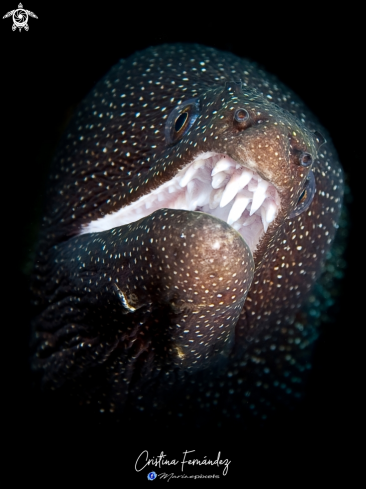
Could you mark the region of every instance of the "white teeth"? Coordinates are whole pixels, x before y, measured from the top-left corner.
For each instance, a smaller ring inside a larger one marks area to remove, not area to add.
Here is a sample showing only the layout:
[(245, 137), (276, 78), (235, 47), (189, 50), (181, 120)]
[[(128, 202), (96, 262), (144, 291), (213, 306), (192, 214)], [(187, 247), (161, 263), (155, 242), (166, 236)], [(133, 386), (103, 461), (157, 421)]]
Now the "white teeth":
[(225, 181), (228, 177), (228, 174), (224, 172), (218, 172), (220, 173), (216, 173), (212, 178), (212, 187), (215, 189), (219, 188), (223, 186)]
[(268, 228), (268, 223), (266, 219), (266, 211), (263, 205), (260, 210), (261, 210), (261, 217), (263, 225), (264, 231), (266, 232)]
[(274, 219), (276, 215), (277, 206), (270, 200), (268, 200), (267, 199), (265, 209), (266, 207), (266, 216), (265, 216), (268, 223), (271, 223)]
[(220, 207), (225, 207), (235, 196), (240, 189), (244, 188), (251, 179), (253, 174), (251, 171), (245, 171), (241, 172), (235, 171), (231, 177), (225, 189), (220, 203)]
[(260, 177), (257, 173), (244, 167), (229, 157), (216, 153), (204, 153), (195, 161), (170, 180), (134, 202), (109, 215), (94, 221), (80, 233), (97, 232), (130, 223), (147, 216), (161, 208), (180, 209), (190, 211), (200, 210), (226, 222), (240, 232), (253, 252), (261, 237), (276, 217), (281, 202), (276, 188)]
[(188, 168), (183, 176), (179, 182), (179, 184), (182, 188), (185, 187), (192, 178), (196, 171), (192, 164), (192, 166)]
[(246, 208), (251, 198), (248, 191), (247, 193), (245, 190), (241, 190), (236, 196), (234, 204), (233, 204), (228, 217), (228, 224), (231, 225), (240, 218), (242, 214)]
[(211, 176), (213, 176), (222, 171), (225, 171), (230, 169), (231, 168), (235, 168), (235, 161), (233, 164), (233, 161), (229, 158), (221, 158), (216, 164), (211, 173)]
[(257, 188), (253, 194), (252, 207), (251, 205), (250, 215), (255, 214), (253, 213), (257, 211), (264, 201), (266, 197), (265, 194), (267, 188), (269, 184), (267, 181), (262, 180), (258, 182), (258, 184)]
[(241, 172), (240, 181), (243, 189), (253, 177), (253, 172), (248, 170), (244, 170)]
[(220, 188), (211, 191), (209, 199), (209, 206), (212, 210), (217, 208), (220, 202), (224, 188)]
[(201, 160), (201, 159), (196, 161), (189, 167), (181, 178), (179, 182), (179, 183), (182, 188), (186, 186), (190, 180), (192, 180), (197, 170), (203, 166), (205, 166), (205, 160)]

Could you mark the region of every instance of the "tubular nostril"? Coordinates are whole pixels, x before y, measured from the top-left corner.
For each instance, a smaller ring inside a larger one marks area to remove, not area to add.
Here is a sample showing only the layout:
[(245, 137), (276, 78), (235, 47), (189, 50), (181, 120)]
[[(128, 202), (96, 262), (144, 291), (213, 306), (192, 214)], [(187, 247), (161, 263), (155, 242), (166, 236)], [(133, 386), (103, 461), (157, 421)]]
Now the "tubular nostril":
[(312, 163), (313, 162), (313, 158), (312, 158), (311, 154), (307, 153), (308, 152), (303, 152), (300, 156), (300, 162), (301, 166), (305, 167), (309, 167)]
[(242, 108), (240, 108), (236, 110), (234, 114), (234, 120), (239, 123), (241, 123), (246, 122), (249, 118), (249, 114), (247, 110)]

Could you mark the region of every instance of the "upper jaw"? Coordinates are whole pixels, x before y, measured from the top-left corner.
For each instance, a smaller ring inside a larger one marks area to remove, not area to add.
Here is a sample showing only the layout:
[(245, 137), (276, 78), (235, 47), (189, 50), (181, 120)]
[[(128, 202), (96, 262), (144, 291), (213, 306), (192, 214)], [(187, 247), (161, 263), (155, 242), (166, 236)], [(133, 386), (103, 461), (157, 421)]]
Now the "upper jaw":
[(103, 231), (133, 222), (145, 217), (162, 208), (167, 208), (206, 212), (228, 223), (238, 231), (247, 243), (253, 253), (257, 248), (260, 241), (279, 213), (280, 207), (280, 200), (279, 193), (275, 186), (253, 169), (255, 163), (251, 161), (239, 163), (226, 154), (213, 152), (206, 152), (198, 155), (172, 178), (132, 203), (113, 213), (91, 222), (80, 230), (80, 234)]

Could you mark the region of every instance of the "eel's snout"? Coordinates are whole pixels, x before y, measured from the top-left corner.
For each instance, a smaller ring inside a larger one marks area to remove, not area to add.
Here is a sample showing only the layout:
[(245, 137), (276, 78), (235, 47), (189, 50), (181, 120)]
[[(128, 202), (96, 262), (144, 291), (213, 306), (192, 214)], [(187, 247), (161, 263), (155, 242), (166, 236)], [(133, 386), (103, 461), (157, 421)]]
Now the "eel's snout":
[[(133, 280), (126, 281), (134, 286), (124, 293), (125, 297), (133, 295), (137, 308), (149, 303), (152, 310), (161, 309), (165, 322), (164, 330), (159, 335), (169, 352), (169, 356), (175, 365), (187, 369), (202, 367), (218, 354), (229, 352), (234, 336), (235, 326), (253, 278), (254, 270), (254, 261), (249, 247), (238, 232), (226, 223), (213, 216), (204, 213), (169, 209), (161, 209), (135, 223), (130, 231), (129, 243), (141, 243), (141, 259), (133, 259)], [(159, 336), (154, 342), (159, 342)]]

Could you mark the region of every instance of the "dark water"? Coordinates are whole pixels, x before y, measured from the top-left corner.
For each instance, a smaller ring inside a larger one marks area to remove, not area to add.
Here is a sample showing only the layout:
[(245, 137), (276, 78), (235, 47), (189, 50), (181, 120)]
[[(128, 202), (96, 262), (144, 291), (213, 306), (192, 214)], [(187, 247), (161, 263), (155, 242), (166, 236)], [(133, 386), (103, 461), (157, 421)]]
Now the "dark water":
[[(40, 19), (29, 20), (30, 32), (12, 32), (10, 19), (1, 25), (2, 45), (6, 47), (2, 64), (2, 98), (5, 108), (2, 118), (2, 168), (3, 204), (2, 208), (3, 284), (7, 294), (3, 296), (2, 345), (2, 404), (5, 409), (3, 423), (12, 427), (11, 443), (18, 447), (17, 458), (44, 467), (45, 461), (60, 460), (69, 467), (62, 444), (67, 444), (71, 459), (79, 449), (82, 454), (91, 452), (100, 460), (110, 451), (110, 462), (139, 481), (146, 477), (135, 472), (133, 466), (137, 456), (146, 448), (155, 456), (163, 450), (169, 458), (182, 457), (183, 450), (196, 450), (199, 457), (219, 452), (232, 460), (228, 475), (254, 472), (254, 465), (274, 464), (278, 471), (296, 461), (306, 472), (324, 464), (323, 454), (334, 452), (335, 456), (345, 456), (360, 428), (360, 394), (364, 387), (360, 370), (361, 331), (364, 320), (362, 293), (364, 289), (364, 256), (361, 233), (363, 222), (361, 206), (364, 200), (364, 125), (362, 121), (360, 71), (357, 38), (338, 36), (343, 19), (335, 19), (331, 25), (318, 19), (316, 32), (308, 23), (281, 27), (281, 18), (274, 32), (271, 22), (267, 27), (260, 21), (240, 24), (234, 30), (214, 25), (209, 29), (194, 29), (175, 23), (175, 29), (144, 28), (136, 18), (127, 30), (122, 29), (124, 15), (117, 20), (110, 12), (62, 12), (35, 4), (27, 7), (36, 13)], [(351, 225), (349, 243), (345, 256), (347, 267), (340, 297), (333, 311), (333, 320), (324, 325), (315, 351), (312, 374), (305, 402), (290, 416), (282, 413), (268, 426), (246, 430), (233, 420), (223, 431), (214, 426), (204, 430), (182, 430), (178, 424), (168, 432), (139, 419), (132, 425), (103, 421), (87, 416), (59, 401), (55, 402), (34, 392), (28, 366), (29, 300), (27, 272), (30, 266), (32, 245), (35, 239), (48, 166), (59, 137), (77, 104), (117, 60), (149, 45), (177, 41), (196, 42), (227, 50), (256, 61), (275, 74), (301, 97), (330, 132), (345, 170), (353, 198), (349, 206)], [(42, 452), (34, 451), (39, 443)], [(275, 38), (266, 40), (271, 32)]]

